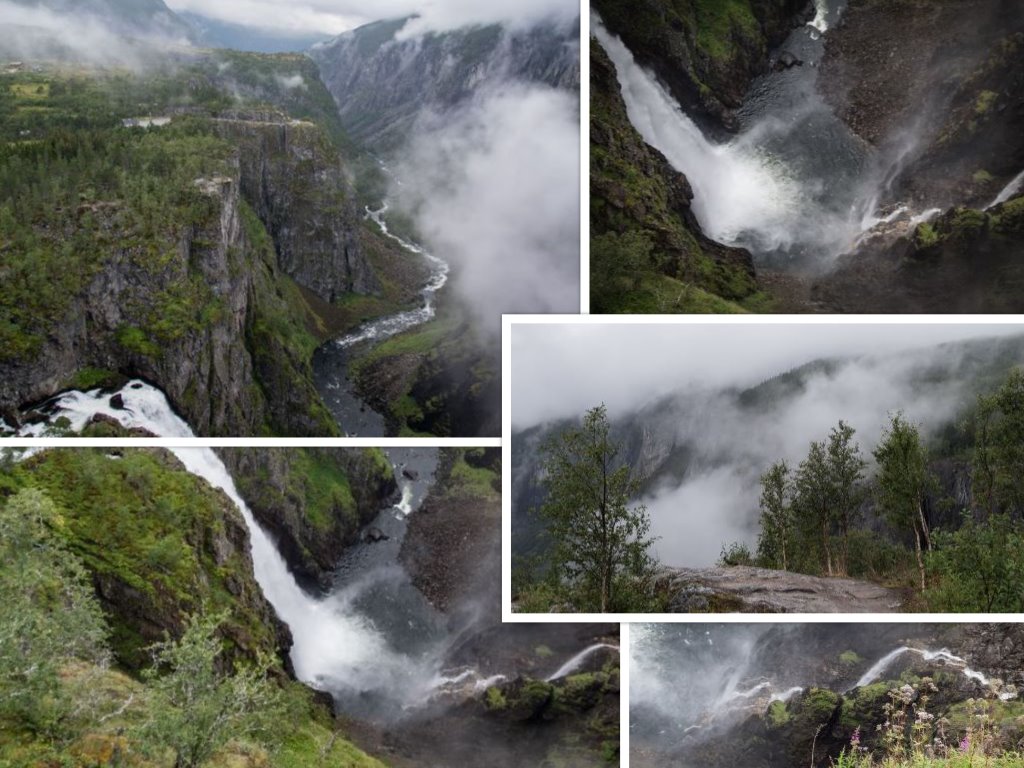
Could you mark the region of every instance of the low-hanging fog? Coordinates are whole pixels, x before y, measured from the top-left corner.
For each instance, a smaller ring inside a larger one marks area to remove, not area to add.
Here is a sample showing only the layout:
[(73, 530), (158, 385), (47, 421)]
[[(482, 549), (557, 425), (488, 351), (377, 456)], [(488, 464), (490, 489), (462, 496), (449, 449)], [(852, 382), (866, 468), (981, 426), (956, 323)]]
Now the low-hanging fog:
[[(947, 342), (1020, 334), (1013, 326), (885, 325), (690, 325), (656, 326), (587, 324), (576, 326), (515, 326), (512, 339), (512, 418), (515, 431), (563, 418), (578, 418), (586, 409), (605, 402), (612, 422), (621, 433), (631, 426), (643, 431), (651, 452), (687, 449), (686, 468), (655, 481), (641, 500), (648, 508), (656, 541), (653, 554), (667, 566), (705, 566), (715, 563), (724, 544), (737, 541), (756, 546), (758, 530), (760, 475), (772, 463), (784, 458), (793, 468), (806, 454), (811, 441), (824, 440), (840, 418), (853, 426), (864, 458), (868, 460), (891, 413), (898, 410), (928, 433), (952, 420), (976, 395), (969, 366), (959, 371), (965, 346), (939, 346)], [(833, 363), (803, 372), (801, 386), (745, 406), (736, 396), (742, 391), (805, 364), (823, 359)]]
[(380, 19), (398, 19), (416, 15), (403, 31), (405, 37), (430, 32), (442, 32), (468, 25), (501, 23), (514, 27), (526, 27), (538, 24), (572, 20), (579, 12), (579, 5), (568, 0), (493, 0), (483, 3), (473, 0), (378, 0), (372, 4), (360, 0), (300, 0), (284, 5), (276, 0), (169, 0), (168, 5), (176, 11), (188, 11), (221, 21), (262, 29), (290, 30), (297, 33), (334, 35)]
[(154, 55), (167, 46), (188, 46), (187, 29), (168, 15), (155, 14), (148, 29), (134, 28), (130, 20), (120, 20), (87, 11), (55, 10), (42, 5), (29, 5), (9, 0), (0, 0), (0, 29), (4, 30), (0, 46), (3, 55), (25, 59), (51, 58), (67, 58), (96, 65), (124, 67), (138, 69), (152, 62)]
[(401, 183), (394, 191), (402, 208), (412, 211), (416, 227), (431, 250), (452, 264), (452, 284), (459, 298), (472, 309), (478, 327), (497, 339), (501, 313), (576, 312), (579, 305), (579, 96), (546, 85), (509, 83), (478, 95), (455, 112), (425, 115), (419, 119), (395, 173)]

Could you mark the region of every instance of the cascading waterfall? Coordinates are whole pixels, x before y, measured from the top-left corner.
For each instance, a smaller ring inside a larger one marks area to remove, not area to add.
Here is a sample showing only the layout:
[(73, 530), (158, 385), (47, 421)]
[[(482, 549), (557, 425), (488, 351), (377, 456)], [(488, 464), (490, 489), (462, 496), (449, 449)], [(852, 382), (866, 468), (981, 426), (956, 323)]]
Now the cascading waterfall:
[[(249, 530), (254, 574), (268, 602), (291, 630), (294, 642), (290, 656), (297, 678), (310, 685), (338, 694), (350, 689), (356, 697), (373, 691), (395, 698), (397, 707), (412, 706), (426, 701), (440, 682), (440, 647), (429, 649), (414, 657), (395, 652), (388, 639), (368, 617), (354, 607), (359, 596), (374, 579), (387, 574), (373, 573), (321, 598), (311, 596), (298, 585), (270, 537), (257, 522), (237, 490), (225, 465), (211, 448), (169, 448), (188, 470), (223, 491), (239, 509)], [(124, 406), (113, 408), (109, 391), (66, 392), (45, 406), (52, 420), (67, 419), (72, 429), (79, 430), (97, 413), (113, 418), (127, 428), (139, 428), (163, 437), (194, 438), (191, 428), (173, 412), (162, 391), (135, 379), (117, 392)], [(412, 512), (411, 483), (403, 483), (401, 506), (395, 509), (403, 517)], [(34, 424), (19, 432), (20, 437), (34, 437), (45, 433), (47, 424)]]
[(737, 243), (744, 232), (756, 229), (778, 246), (787, 240), (788, 223), (800, 212), (800, 191), (795, 179), (787, 178), (782, 167), (741, 143), (717, 144), (708, 141), (699, 129), (655, 78), (636, 64), (632, 54), (620, 40), (608, 33), (597, 15), (592, 13), (592, 31), (615, 65), (622, 94), (630, 120), (648, 144), (660, 150), (675, 168), (685, 173), (694, 191), (693, 210), (704, 231), (711, 238), (727, 243)]
[(1024, 171), (1021, 171), (1017, 176), (1016, 175), (984, 209), (988, 210), (998, 205), (1006, 202), (1019, 193), (1024, 185)]
[(913, 653), (918, 655), (926, 661), (940, 661), (960, 670), (964, 676), (984, 686), (989, 686), (993, 682), (983, 674), (968, 667), (964, 659), (954, 655), (946, 649), (934, 651), (904, 646), (895, 649), (878, 660), (863, 674), (851, 689), (866, 686), (881, 678), (884, 673), (898, 658), (907, 653)]
[(582, 667), (583, 663), (593, 654), (603, 649), (619, 650), (618, 646), (606, 643), (597, 643), (588, 647), (571, 658), (562, 665), (553, 673), (546, 678), (548, 682), (562, 678), (571, 674)]
[(898, 143), (878, 154), (858, 139), (823, 100), (816, 90), (817, 66), (825, 50), (820, 38), (836, 21), (843, 6), (842, 0), (816, 0), (816, 17), (804, 27), (794, 31), (784, 45), (803, 65), (768, 73), (755, 80), (738, 115), (741, 127), (739, 134), (723, 144), (709, 140), (652, 73), (639, 66), (626, 46), (606, 30), (597, 14), (592, 12), (592, 31), (613, 62), (630, 121), (647, 143), (662, 152), (674, 168), (685, 174), (694, 191), (693, 211), (705, 234), (721, 243), (749, 248), (758, 264), (818, 271), (829, 268), (835, 258), (855, 247), (863, 235), (881, 224), (915, 215), (904, 206), (880, 211), (881, 200), (913, 147), (913, 141)]

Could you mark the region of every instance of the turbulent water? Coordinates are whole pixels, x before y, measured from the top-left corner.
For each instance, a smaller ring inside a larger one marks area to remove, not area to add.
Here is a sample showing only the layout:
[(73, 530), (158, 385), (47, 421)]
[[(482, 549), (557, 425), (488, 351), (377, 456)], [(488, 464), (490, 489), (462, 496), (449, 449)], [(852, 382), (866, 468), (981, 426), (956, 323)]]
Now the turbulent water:
[(646, 141), (663, 153), (672, 166), (686, 175), (694, 191), (693, 211), (706, 235), (722, 243), (749, 248), (759, 265), (818, 271), (827, 269), (838, 255), (851, 249), (865, 232), (907, 210), (880, 210), (880, 202), (910, 147), (893, 145), (878, 153), (856, 137), (823, 100), (816, 89), (818, 66), (824, 54), (823, 36), (838, 19), (846, 0), (816, 0), (816, 15), (810, 23), (793, 31), (779, 50), (793, 54), (803, 64), (770, 72), (754, 80), (738, 114), (740, 133), (722, 144), (707, 137), (652, 74), (638, 65), (629, 49), (593, 16), (592, 30), (614, 64), (630, 120)]
[(315, 354), (313, 362), (315, 384), (326, 405), (349, 436), (383, 436), (386, 432), (384, 418), (371, 408), (356, 394), (354, 384), (349, 375), (350, 350), (356, 347), (364, 349), (378, 344), (387, 339), (431, 320), (436, 314), (435, 297), (448, 281), (449, 265), (445, 261), (413, 243), (391, 232), (384, 217), (389, 207), (386, 202), (378, 209), (366, 208), (366, 216), (377, 224), (384, 235), (397, 242), (408, 252), (424, 259), (430, 267), (430, 275), (421, 290), (421, 305), (417, 308), (369, 321), (352, 332), (321, 347)]

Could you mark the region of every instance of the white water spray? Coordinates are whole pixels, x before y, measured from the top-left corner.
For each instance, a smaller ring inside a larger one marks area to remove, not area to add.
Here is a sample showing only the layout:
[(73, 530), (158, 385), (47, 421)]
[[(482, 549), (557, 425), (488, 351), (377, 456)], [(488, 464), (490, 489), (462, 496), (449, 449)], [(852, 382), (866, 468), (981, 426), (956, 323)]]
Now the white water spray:
[(880, 659), (865, 672), (852, 688), (858, 688), (868, 685), (881, 678), (882, 674), (901, 656), (907, 653), (913, 653), (918, 655), (926, 661), (941, 661), (961, 670), (965, 677), (976, 681), (984, 686), (990, 685), (990, 680), (983, 674), (968, 667), (964, 659), (954, 655), (945, 649), (932, 651), (905, 646), (901, 646), (887, 654)]
[(1024, 186), (1024, 171), (1022, 171), (1008, 183), (985, 209), (988, 210), (1009, 200), (1018, 194)]
[(586, 648), (568, 660), (551, 675), (546, 678), (546, 681), (550, 682), (566, 676), (572, 673), (581, 667), (586, 660), (593, 654), (602, 649), (611, 649), (618, 651), (618, 646), (605, 643), (597, 643)]
[(788, 244), (792, 221), (802, 212), (800, 187), (771, 156), (759, 152), (741, 137), (727, 144), (716, 144), (708, 141), (700, 130), (656, 79), (637, 64), (632, 54), (621, 41), (607, 31), (596, 14), (592, 14), (592, 31), (614, 64), (630, 121), (648, 143), (663, 153), (674, 168), (685, 173), (694, 191), (693, 210), (702, 228), (709, 237), (724, 243), (734, 243), (744, 232), (755, 231), (775, 247)]

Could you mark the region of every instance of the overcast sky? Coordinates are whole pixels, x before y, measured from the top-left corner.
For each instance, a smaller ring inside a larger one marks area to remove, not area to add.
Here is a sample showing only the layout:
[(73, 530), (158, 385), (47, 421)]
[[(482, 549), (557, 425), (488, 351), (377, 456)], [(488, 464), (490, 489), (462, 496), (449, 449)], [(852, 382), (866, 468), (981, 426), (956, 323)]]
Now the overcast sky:
[(550, 19), (569, 20), (579, 15), (579, 4), (573, 0), (374, 0), (293, 0), (289, 2), (278, 0), (166, 0), (168, 6), (177, 11), (189, 11), (220, 20), (267, 29), (332, 36), (372, 21), (397, 18), (418, 14), (422, 17), (409, 31), (446, 30), (473, 23), (505, 22), (514, 25), (526, 25)]
[(512, 422), (516, 430), (554, 419), (581, 415), (587, 409), (604, 401), (612, 417), (639, 406), (660, 395), (694, 385), (747, 386), (821, 357), (892, 351), (927, 346), (954, 340), (1023, 333), (1020, 325), (786, 325), (766, 324), (752, 325), (543, 324), (512, 326)]

